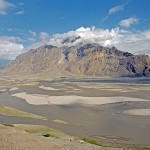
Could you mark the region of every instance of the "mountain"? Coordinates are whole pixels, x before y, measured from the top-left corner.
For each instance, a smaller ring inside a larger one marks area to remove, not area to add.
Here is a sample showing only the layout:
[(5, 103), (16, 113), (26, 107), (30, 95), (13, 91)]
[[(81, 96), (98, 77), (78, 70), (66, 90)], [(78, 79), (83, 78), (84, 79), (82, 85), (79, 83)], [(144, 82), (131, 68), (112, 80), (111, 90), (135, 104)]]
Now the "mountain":
[(4, 59), (0, 59), (0, 68), (4, 68), (5, 67), (12, 62), (12, 60)]
[[(146, 55), (134, 55), (130, 53), (121, 51), (112, 46), (112, 48), (104, 47), (98, 44), (87, 44), (79, 43), (74, 46), (64, 46), (60, 47), (49, 45), (45, 45), (40, 47), (36, 49), (32, 49), (25, 53), (18, 56), (12, 63), (2, 70), (2, 74), (17, 74), (21, 75), (26, 74), (35, 74), (40, 75), (41, 78), (53, 78), (67, 76), (87, 76), (110, 77), (137, 76), (150, 76), (150, 58)], [(77, 40), (75, 39), (71, 39), (72, 41)]]

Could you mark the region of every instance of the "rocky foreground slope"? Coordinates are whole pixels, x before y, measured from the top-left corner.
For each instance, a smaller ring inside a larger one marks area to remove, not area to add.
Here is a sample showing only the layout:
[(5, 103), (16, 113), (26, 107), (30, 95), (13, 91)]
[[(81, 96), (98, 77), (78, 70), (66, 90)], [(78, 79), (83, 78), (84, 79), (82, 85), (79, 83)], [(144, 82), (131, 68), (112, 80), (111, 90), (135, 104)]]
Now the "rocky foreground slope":
[(63, 139), (47, 138), (33, 134), (30, 134), (26, 132), (25, 131), (10, 127), (7, 127), (0, 125), (0, 149), (3, 150), (42, 150), (121, 150), (121, 148), (119, 149), (116, 148), (102, 147), (86, 143), (85, 142), (81, 144), (81, 142), (79, 141), (75, 141), (73, 138), (69, 139)]
[(101, 46), (97, 44), (83, 44), (81, 43), (74, 46), (69, 46), (71, 47), (66, 46), (58, 47), (50, 45), (45, 45), (40, 47), (36, 49), (32, 49), (25, 53), (18, 56), (15, 61), (2, 70), (3, 75), (18, 74), (36, 74), (40, 73), (42, 75), (46, 75), (49, 77), (59, 77), (75, 75), (76, 76), (92, 76), (105, 77), (103, 76), (112, 77), (135, 76), (150, 76), (150, 58), (146, 55), (134, 55), (130, 53), (117, 50), (115, 47), (110, 48)]

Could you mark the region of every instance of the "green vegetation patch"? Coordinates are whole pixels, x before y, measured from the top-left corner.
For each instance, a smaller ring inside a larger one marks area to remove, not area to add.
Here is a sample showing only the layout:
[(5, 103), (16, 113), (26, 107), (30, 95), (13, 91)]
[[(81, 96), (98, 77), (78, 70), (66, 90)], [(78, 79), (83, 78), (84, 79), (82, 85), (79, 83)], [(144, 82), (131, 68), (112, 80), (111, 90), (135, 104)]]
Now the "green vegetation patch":
[(47, 137), (60, 138), (53, 135), (49, 134), (46, 134), (42, 136)]
[(49, 121), (55, 123), (59, 124), (72, 126), (81, 127), (80, 125), (76, 125), (71, 123), (69, 123), (63, 120), (51, 120)]
[(46, 134), (42, 136), (46, 137), (50, 137), (52, 135), (48, 134)]
[(94, 145), (103, 146), (99, 144), (94, 140), (91, 140), (86, 138), (81, 138), (81, 140), (87, 143), (94, 144)]
[(22, 117), (28, 118), (41, 119), (43, 120), (47, 118), (41, 116), (35, 115), (31, 113), (21, 111), (13, 108), (7, 107), (3, 105), (0, 104), (0, 114), (5, 116), (9, 116)]
[(0, 123), (2, 125), (10, 127), (16, 127), (14, 125), (5, 123)]
[(45, 137), (52, 137), (59, 138), (65, 136), (65, 133), (61, 132), (61, 131), (50, 128), (42, 125), (32, 125), (28, 124), (30, 125), (26, 124), (15, 124), (14, 126), (20, 129), (22, 129), (29, 133), (32, 133), (44, 136)]
[(89, 139), (85, 138), (81, 138), (79, 139), (87, 143), (93, 144), (98, 146), (105, 147), (117, 148), (121, 148), (123, 147), (107, 144), (109, 145), (106, 144), (98, 143), (94, 140)]
[[(84, 142), (92, 144), (103, 147), (109, 147), (116, 148), (120, 148), (127, 149), (120, 146), (111, 145), (101, 144), (98, 143), (94, 140), (89, 139), (85, 138), (81, 138), (80, 140), (84, 141)], [(139, 147), (137, 148), (131, 148), (131, 150), (150, 150), (150, 147)]]
[(142, 147), (133, 149), (134, 150), (150, 150), (150, 146), (149, 148), (147, 147)]

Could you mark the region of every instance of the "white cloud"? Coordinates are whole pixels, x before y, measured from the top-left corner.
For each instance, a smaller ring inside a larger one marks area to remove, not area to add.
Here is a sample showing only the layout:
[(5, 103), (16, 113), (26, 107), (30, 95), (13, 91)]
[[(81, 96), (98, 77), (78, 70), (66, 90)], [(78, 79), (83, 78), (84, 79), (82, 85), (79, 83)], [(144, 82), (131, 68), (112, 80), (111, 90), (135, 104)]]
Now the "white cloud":
[(109, 9), (108, 14), (109, 15), (107, 15), (101, 19), (101, 22), (106, 22), (104, 21), (108, 20), (109, 17), (113, 14), (117, 13), (121, 11), (123, 11), (126, 6), (127, 5), (134, 0), (129, 0), (124, 3), (120, 5), (117, 5)]
[(35, 49), (41, 46), (46, 45), (50, 38), (49, 34), (45, 32), (41, 32), (39, 35), (40, 40), (38, 42), (36, 39), (37, 35), (36, 32), (34, 32), (30, 30), (29, 32), (32, 36), (32, 37), (28, 39), (28, 40), (32, 42), (32, 44), (27, 47), (26, 48), (25, 50), (27, 51), (31, 49)]
[(131, 18), (125, 19), (119, 22), (119, 25), (123, 27), (130, 27), (130, 26), (135, 24), (138, 23), (139, 19), (134, 17), (129, 17)]
[(143, 32), (137, 31), (136, 32), (126, 31), (122, 36), (122, 38), (120, 38), (118, 43), (115, 46), (121, 50), (128, 51), (135, 54), (140, 54), (138, 53), (142, 54), (144, 53), (150, 55), (150, 30), (148, 30)]
[(23, 6), (26, 5), (22, 2), (17, 5)]
[[(54, 34), (54, 35), (50, 37), (47, 33), (43, 32), (40, 35), (41, 41), (34, 43), (29, 47), (26, 49), (36, 48), (46, 44), (52, 45), (60, 47), (65, 46), (74, 46), (78, 44), (82, 43), (83, 45), (89, 43), (95, 43), (103, 46), (110, 47), (114, 46), (120, 50), (130, 52), (134, 54), (144, 53), (150, 55), (150, 30), (143, 31), (143, 32), (139, 31), (135, 31), (125, 30), (117, 28), (109, 29), (98, 29), (94, 27), (90, 27), (84, 28), (86, 27), (81, 27), (81, 28), (61, 34)], [(0, 59), (13, 59), (18, 55), (25, 51), (23, 46), (24, 45), (19, 43), (23, 41), (18, 37), (10, 37), (4, 36), (6, 37), (0, 37)], [(31, 34), (32, 36), (36, 36), (36, 34)], [(50, 39), (48, 42), (46, 40)]]
[(101, 22), (105, 22), (109, 17), (110, 16), (106, 16), (102, 18), (101, 21)]
[(19, 37), (9, 36), (0, 36), (0, 41), (7, 41), (15, 43), (18, 42), (22, 42), (22, 41)]
[(15, 7), (15, 5), (11, 3), (7, 2), (9, 1), (4, 0), (0, 0), (0, 15), (6, 15), (7, 14), (7, 10), (12, 7)]
[(10, 28), (8, 28), (8, 29), (6, 30), (10, 32), (14, 30)]
[(132, 2), (134, 0), (127, 0), (124, 4), (115, 6), (109, 9), (109, 12), (108, 12), (110, 15), (124, 10), (125, 6)]
[(40, 41), (40, 42), (33, 43), (26, 48), (25, 50), (27, 51), (31, 49), (35, 49), (47, 44), (48, 43), (44, 42)]
[(108, 45), (106, 43), (109, 41), (107, 40), (111, 40), (115, 43), (117, 42), (117, 38), (118, 32), (122, 32), (118, 29), (120, 28), (116, 28), (111, 30), (105, 29), (107, 30), (101, 29), (97, 29), (94, 27), (90, 27), (92, 28), (87, 27), (87, 28), (82, 27), (74, 31), (70, 31), (66, 33), (62, 34), (56, 34), (52, 36), (49, 42), (49, 44), (55, 45), (58, 46), (70, 46), (75, 45), (79, 43), (97, 43), (106, 46)]
[(29, 30), (29, 32), (34, 39), (36, 36), (36, 32), (32, 32), (34, 31)]
[(103, 46), (110, 47), (114, 46), (121, 50), (126, 51), (137, 54), (143, 52), (150, 55), (150, 30), (149, 30), (142, 32), (138, 31), (134, 32), (132, 32), (128, 30), (124, 30), (117, 28), (119, 27), (110, 30), (108, 29), (96, 29), (95, 27), (87, 28), (82, 27), (74, 31), (70, 31), (66, 33), (62, 34), (56, 34), (51, 37), (49, 42), (48, 43), (48, 44), (58, 46), (58, 47), (65, 46), (73, 46), (80, 43), (86, 44), (87, 43), (95, 43)]
[(41, 32), (39, 36), (40, 36), (40, 40), (43, 41), (47, 41), (49, 38), (49, 34), (48, 34), (45, 32)]
[(29, 34), (32, 36), (28, 38), (28, 40), (33, 42), (34, 41), (36, 40), (36, 36), (37, 36), (36, 32), (34, 32), (30, 30), (29, 29)]
[(18, 15), (21, 15), (25, 13), (25, 11), (23, 10), (19, 11), (18, 11), (14, 14)]
[(119, 12), (123, 10), (125, 5), (119, 5), (114, 7), (113, 6), (110, 10), (109, 8), (109, 14), (113, 14)]
[(8, 59), (12, 60), (15, 59), (16, 56), (22, 53), (24, 48), (22, 44), (18, 44), (17, 42), (21, 41), (21, 39), (17, 37), (8, 37), (4, 36), (6, 37), (0, 37), (0, 59)]

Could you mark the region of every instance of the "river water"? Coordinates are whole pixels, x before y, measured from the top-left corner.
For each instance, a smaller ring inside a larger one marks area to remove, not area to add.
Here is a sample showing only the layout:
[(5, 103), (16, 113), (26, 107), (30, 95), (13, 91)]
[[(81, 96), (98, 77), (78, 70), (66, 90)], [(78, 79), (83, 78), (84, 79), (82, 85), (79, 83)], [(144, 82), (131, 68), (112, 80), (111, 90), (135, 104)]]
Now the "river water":
[[(71, 92), (68, 94), (68, 92), (61, 90), (64, 88), (70, 87), (72, 83), (69, 84), (63, 83), (65, 87), (61, 84), (50, 83), (52, 82), (41, 81), (40, 85), (44, 85), (44, 84), (55, 87), (60, 88), (60, 91), (48, 91), (39, 89), (38, 86), (29, 86), (19, 87), (19, 91), (14, 91), (8, 92), (8, 91), (0, 93), (0, 104), (1, 104), (24, 111), (43, 116), (48, 118), (48, 120), (63, 120), (73, 125), (66, 125), (54, 123), (47, 121), (42, 120), (25, 118), (11, 117), (4, 116), (0, 115), (0, 122), (3, 122), (13, 124), (31, 124), (44, 125), (56, 129), (60, 130), (68, 134), (73, 136), (90, 138), (98, 141), (99, 142), (109, 143), (129, 144), (146, 145), (150, 145), (150, 116), (136, 116), (128, 115), (121, 113), (125, 110), (132, 109), (146, 108), (150, 108), (150, 102), (123, 102), (117, 103), (98, 106), (89, 106), (71, 105), (67, 106), (45, 105), (37, 106), (28, 104), (25, 100), (19, 98), (13, 97), (11, 95), (18, 92), (27, 92), (33, 94), (58, 95), (76, 94)], [(84, 89), (84, 91), (82, 87), (82, 92), (77, 95), (90, 96), (106, 96), (117, 96), (115, 95), (123, 96), (127, 95), (133, 97), (139, 97), (141, 94), (141, 98), (147, 98), (150, 96), (148, 91), (141, 90), (130, 93), (124, 93), (105, 91), (100, 92), (100, 91), (93, 89)], [(75, 85), (72, 85), (72, 87), (76, 88)], [(121, 85), (124, 86), (129, 86), (127, 85)], [(141, 85), (139, 85), (140, 90)]]

